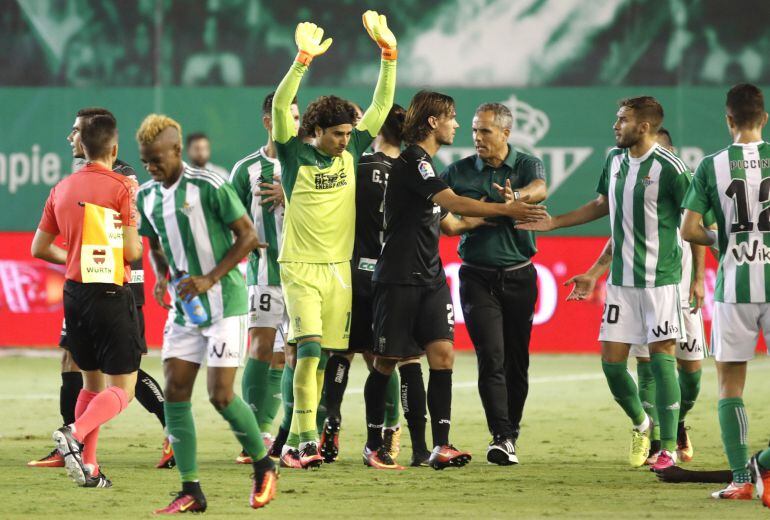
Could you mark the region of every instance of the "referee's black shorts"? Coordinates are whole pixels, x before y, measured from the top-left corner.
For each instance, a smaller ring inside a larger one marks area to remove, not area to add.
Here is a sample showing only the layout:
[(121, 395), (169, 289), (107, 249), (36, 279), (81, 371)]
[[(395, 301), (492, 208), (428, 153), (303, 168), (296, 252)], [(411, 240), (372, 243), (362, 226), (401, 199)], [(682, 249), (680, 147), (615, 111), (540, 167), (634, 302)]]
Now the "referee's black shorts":
[[(143, 306), (136, 306), (139, 331), (139, 336), (142, 347), (142, 354), (148, 354), (148, 349), (145, 336), (145, 318), (143, 312)], [(62, 320), (62, 326), (58, 346), (66, 350), (69, 350), (67, 339), (66, 320)]]
[(127, 374), (138, 370), (145, 343), (140, 335), (139, 313), (130, 287), (99, 283), (85, 284), (67, 280), (64, 287), (64, 311), (66, 327), (66, 347), (70, 352), (76, 364), (83, 370), (89, 371), (98, 370), (111, 375)]
[(433, 341), (442, 340), (454, 341), (454, 315), (450, 291), (447, 282), (443, 280), (436, 285), (407, 285), (380, 283), (374, 283), (374, 311), (373, 352), (379, 356), (396, 359), (404, 359), (423, 355), (425, 346)]

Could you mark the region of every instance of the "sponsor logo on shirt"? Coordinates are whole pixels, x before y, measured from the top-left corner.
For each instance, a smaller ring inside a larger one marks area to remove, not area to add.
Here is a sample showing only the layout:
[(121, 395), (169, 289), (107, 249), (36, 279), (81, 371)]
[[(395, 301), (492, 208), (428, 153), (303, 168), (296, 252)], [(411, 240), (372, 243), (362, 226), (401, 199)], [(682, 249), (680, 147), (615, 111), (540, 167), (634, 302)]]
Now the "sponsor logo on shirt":
[(318, 190), (324, 190), (337, 188), (345, 186), (348, 184), (347, 179), (347, 175), (342, 169), (338, 172), (334, 173), (319, 173), (315, 174), (315, 188)]
[(652, 333), (654, 334), (656, 338), (662, 336), (677, 333), (679, 332), (679, 328), (675, 325), (666, 320), (663, 326), (659, 325), (651, 329)]
[(431, 164), (427, 161), (422, 160), (418, 164), (418, 170), (422, 177), (426, 180), (431, 177), (435, 177), (435, 173), (433, 168)]
[(730, 252), (738, 265), (749, 263), (770, 263), (770, 247), (766, 246), (758, 240), (755, 239), (750, 242), (745, 242), (734, 245), (730, 250)]

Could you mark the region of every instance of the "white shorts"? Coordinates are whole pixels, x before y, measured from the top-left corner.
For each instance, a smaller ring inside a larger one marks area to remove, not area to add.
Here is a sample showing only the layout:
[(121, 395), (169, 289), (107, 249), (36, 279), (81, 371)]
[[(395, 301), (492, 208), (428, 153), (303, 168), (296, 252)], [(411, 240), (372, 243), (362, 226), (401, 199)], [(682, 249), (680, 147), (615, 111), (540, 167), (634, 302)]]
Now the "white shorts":
[(630, 344), (647, 344), (672, 339), (685, 342), (683, 321), (681, 309), (678, 284), (649, 288), (638, 288), (617, 286), (606, 284), (606, 297), (598, 341), (606, 341)]
[(288, 317), (286, 313), (282, 288), (274, 285), (249, 285), (248, 290), (249, 303), (248, 328), (276, 328), (276, 333), (273, 352), (284, 352), (286, 336), (288, 329)]
[[(694, 314), (691, 315), (689, 305), (682, 307), (682, 313), (687, 341), (679, 342), (675, 351), (675, 357), (680, 360), (690, 361), (701, 360), (705, 358), (708, 354), (708, 347), (705, 341), (705, 333), (703, 323), (702, 314), (700, 309)], [(635, 344), (631, 346), (629, 357), (637, 357), (650, 358), (649, 349), (646, 344)]]
[(714, 306), (711, 335), (712, 347), (712, 353), (717, 362), (743, 362), (753, 360), (761, 328), (766, 342), (770, 346), (770, 303), (732, 303), (714, 302)]
[(172, 310), (169, 315), (164, 331), (164, 336), (161, 354), (162, 359), (177, 358), (201, 365), (205, 360), (209, 367), (239, 367), (246, 352), (247, 338), (246, 315), (234, 316), (224, 318), (207, 327), (193, 327), (174, 323), (175, 314)]

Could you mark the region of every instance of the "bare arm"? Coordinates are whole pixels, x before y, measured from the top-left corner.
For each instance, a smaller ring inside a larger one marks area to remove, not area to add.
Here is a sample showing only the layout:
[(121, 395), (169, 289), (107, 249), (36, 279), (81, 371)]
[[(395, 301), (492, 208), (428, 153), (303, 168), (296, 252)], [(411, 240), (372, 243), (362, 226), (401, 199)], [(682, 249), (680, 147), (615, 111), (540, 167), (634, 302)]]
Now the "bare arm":
[(567, 280), (564, 284), (566, 286), (573, 284), (575, 285), (567, 300), (583, 300), (590, 296), (594, 289), (597, 280), (607, 272), (611, 263), (612, 257), (612, 240), (608, 239), (600, 255), (591, 267), (585, 273), (573, 277)]
[(704, 227), (702, 218), (702, 214), (696, 212), (685, 208), (684, 216), (680, 230), (682, 238), (687, 241), (698, 245), (707, 246), (712, 246), (716, 244), (716, 232)]
[(527, 230), (544, 232), (566, 227), (571, 227), (587, 223), (596, 220), (609, 214), (609, 205), (608, 200), (605, 196), (600, 194), (597, 198), (568, 213), (552, 217), (546, 214), (545, 218), (540, 219), (535, 222), (521, 224), (517, 224), (516, 228)]
[(486, 225), (496, 225), (495, 223), (486, 221), (484, 217), (459, 217), (449, 212), (441, 221), (441, 232), (448, 236), (454, 236), (463, 234), (478, 227)]
[(519, 222), (529, 222), (544, 218), (547, 214), (544, 206), (530, 204), (523, 198), (517, 201), (507, 200), (503, 203), (488, 203), (457, 195), (452, 189), (446, 189), (433, 196), (432, 201), (452, 213), (470, 217), (485, 217), (506, 216), (514, 218)]
[(690, 285), (689, 301), (691, 302), (691, 313), (695, 314), (703, 306), (703, 302), (705, 298), (705, 263), (706, 247), (692, 243), (690, 245), (692, 253), (693, 271), (693, 278)]
[(178, 294), (181, 298), (188, 300), (196, 295), (204, 293), (235, 267), (244, 258), (254, 249), (267, 247), (267, 244), (260, 243), (253, 224), (247, 215), (244, 215), (227, 226), (233, 231), (236, 240), (223, 258), (209, 273), (201, 276), (192, 276), (181, 281), (177, 286)]
[(165, 300), (165, 296), (167, 292), (169, 269), (169, 265), (161, 246), (159, 239), (156, 237), (149, 237), (150, 248), (149, 257), (156, 278), (156, 282), (153, 291), (153, 295), (157, 303), (162, 307), (168, 310), (172, 308)]
[(135, 261), (141, 258), (143, 253), (143, 247), (141, 239), (135, 226), (127, 226), (123, 225), (123, 256), (126, 261), (131, 262)]
[(52, 263), (62, 265), (66, 263), (67, 252), (62, 248), (54, 244), (56, 235), (37, 229), (31, 245), (31, 253), (33, 257)]
[(520, 193), (520, 197), (528, 196), (528, 202), (533, 204), (544, 201), (547, 197), (547, 189), (546, 182), (541, 179), (536, 179), (521, 189), (515, 190)]

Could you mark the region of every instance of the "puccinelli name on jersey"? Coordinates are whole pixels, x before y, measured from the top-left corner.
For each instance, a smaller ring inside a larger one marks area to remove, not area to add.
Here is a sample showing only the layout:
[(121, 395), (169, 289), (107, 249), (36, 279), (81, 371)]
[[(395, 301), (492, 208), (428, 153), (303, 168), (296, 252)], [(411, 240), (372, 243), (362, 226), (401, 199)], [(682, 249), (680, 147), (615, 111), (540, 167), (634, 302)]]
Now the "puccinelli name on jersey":
[(755, 159), (730, 160), (730, 170), (744, 169), (765, 169), (770, 168), (770, 159), (766, 158), (759, 158)]
[(758, 239), (754, 239), (754, 240), (737, 244), (731, 247), (730, 251), (738, 265), (750, 263), (759, 263), (761, 264), (770, 263), (770, 247), (766, 246)]

